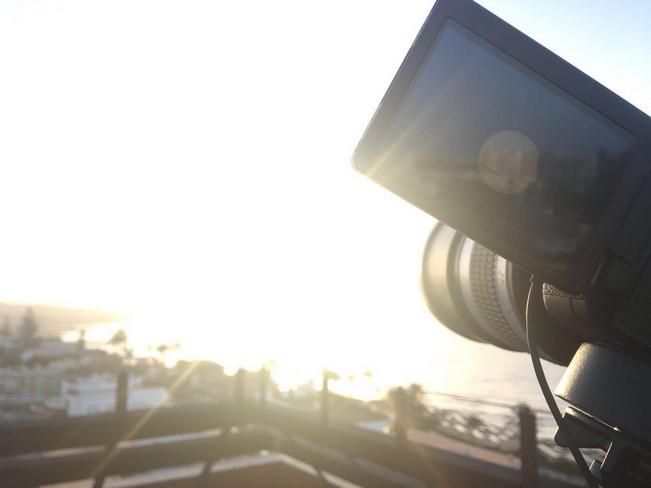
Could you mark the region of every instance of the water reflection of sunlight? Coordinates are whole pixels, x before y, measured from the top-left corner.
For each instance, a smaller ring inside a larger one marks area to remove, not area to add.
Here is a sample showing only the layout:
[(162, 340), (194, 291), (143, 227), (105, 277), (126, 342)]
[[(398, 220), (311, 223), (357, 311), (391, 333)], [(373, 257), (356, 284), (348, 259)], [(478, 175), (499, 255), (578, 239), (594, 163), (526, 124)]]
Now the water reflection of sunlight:
[[(171, 314), (134, 317), (124, 322), (109, 324), (87, 330), (85, 339), (89, 345), (101, 346), (106, 344), (118, 329), (126, 330), (129, 345), (135, 356), (153, 356), (170, 363), (179, 359), (216, 361), (232, 374), (240, 368), (255, 372), (264, 366), (270, 368), (274, 380), (283, 391), (311, 383), (319, 389), (322, 371), (326, 369), (334, 372), (340, 377), (331, 383), (334, 392), (366, 399), (377, 398), (389, 387), (397, 384), (422, 383), (433, 389), (458, 391), (455, 382), (471, 375), (474, 368), (472, 359), (459, 344), (467, 344), (471, 349), (477, 346), (453, 335), (435, 324), (415, 293), (414, 302), (395, 305), (395, 317), (389, 316), (375, 323), (375, 327), (363, 326), (351, 327), (349, 323), (332, 323), (327, 329), (318, 319), (312, 327), (297, 328), (289, 324), (274, 322), (269, 325), (269, 330), (261, 332), (258, 326), (223, 327), (197, 317), (175, 318)], [(164, 355), (159, 354), (156, 349), (159, 344), (180, 344), (180, 348)], [(78, 340), (78, 332), (69, 332), (63, 337), (70, 341)], [(403, 321), (403, 326), (393, 326), (393, 319)]]

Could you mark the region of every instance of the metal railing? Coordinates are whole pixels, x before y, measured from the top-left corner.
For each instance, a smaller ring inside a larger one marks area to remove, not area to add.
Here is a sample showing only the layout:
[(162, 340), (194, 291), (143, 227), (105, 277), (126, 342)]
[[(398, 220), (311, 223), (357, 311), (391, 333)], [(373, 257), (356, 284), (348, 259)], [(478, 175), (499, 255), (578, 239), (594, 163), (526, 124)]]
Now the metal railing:
[[(246, 374), (242, 371), (233, 377), (231, 401), (155, 408), (147, 411), (126, 411), (128, 389), (125, 371), (119, 373), (115, 413), (84, 417), (43, 419), (0, 424), (0, 479), (3, 487), (24, 487), (94, 478), (96, 487), (101, 487), (106, 477), (115, 474), (126, 475), (149, 470), (192, 463), (204, 463), (204, 476), (209, 476), (211, 466), (217, 459), (264, 450), (282, 452), (362, 486), (404, 486), (408, 480), (429, 486), (536, 487), (544, 488), (572, 486), (538, 476), (535, 463), (535, 417), (524, 408), (520, 414), (522, 470), (494, 465), (484, 460), (474, 459), (433, 446), (423, 446), (411, 441), (407, 435), (388, 435), (363, 429), (331, 417), (332, 404), (326, 377), (320, 398), (320, 412), (307, 412), (269, 400), (268, 372), (262, 371), (258, 376), (256, 396), (252, 398), (246, 396)], [(400, 424), (400, 413), (396, 411), (396, 422)]]

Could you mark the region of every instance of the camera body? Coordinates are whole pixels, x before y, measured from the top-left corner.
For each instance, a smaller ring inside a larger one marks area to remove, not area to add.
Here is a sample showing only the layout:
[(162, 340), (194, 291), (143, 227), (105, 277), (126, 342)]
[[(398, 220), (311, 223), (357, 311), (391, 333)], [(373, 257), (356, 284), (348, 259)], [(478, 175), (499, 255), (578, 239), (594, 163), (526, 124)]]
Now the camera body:
[[(549, 320), (566, 329), (574, 350), (584, 341), (597, 340), (648, 355), (651, 350), (651, 229), (651, 118), (548, 50), (470, 0), (439, 0), (432, 10), (382, 100), (353, 156), (354, 167), (375, 181), (486, 248), (546, 282), (545, 299)], [(552, 352), (551, 356), (559, 363), (568, 364), (572, 351)]]

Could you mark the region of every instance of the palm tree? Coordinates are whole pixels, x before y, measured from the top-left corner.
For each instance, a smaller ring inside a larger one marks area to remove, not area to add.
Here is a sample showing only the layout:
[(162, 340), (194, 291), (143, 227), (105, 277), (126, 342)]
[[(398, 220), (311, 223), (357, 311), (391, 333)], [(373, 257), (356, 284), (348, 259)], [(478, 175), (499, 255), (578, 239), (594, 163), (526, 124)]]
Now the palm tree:
[(5, 314), (3, 321), (2, 327), (0, 330), (0, 336), (6, 339), (10, 338), (12, 334), (11, 325), (9, 317)]
[(117, 349), (124, 359), (129, 359), (131, 355), (131, 350), (127, 346), (128, 340), (126, 332), (122, 329), (115, 332), (108, 342), (114, 353)]
[(397, 423), (403, 428), (412, 425), (422, 427), (431, 424), (430, 412), (425, 402), (425, 392), (422, 386), (418, 384), (411, 384), (408, 388), (396, 387), (389, 389), (386, 396), (390, 404), (392, 405)]
[(180, 343), (176, 343), (168, 344), (162, 343), (156, 347), (156, 350), (160, 356), (161, 363), (165, 364), (165, 358), (166, 354), (173, 351), (177, 351), (180, 347)]
[(86, 333), (85, 329), (82, 329), (79, 334), (79, 336), (77, 342), (77, 347), (78, 351), (82, 351), (85, 349), (86, 343), (85, 337)]
[(34, 344), (36, 340), (36, 335), (39, 327), (35, 315), (34, 310), (29, 306), (25, 311), (18, 329), (18, 335), (24, 346), (29, 346)]
[(119, 330), (115, 332), (111, 338), (109, 340), (109, 344), (114, 347), (122, 346), (127, 343), (127, 337), (126, 333), (123, 329), (119, 329)]

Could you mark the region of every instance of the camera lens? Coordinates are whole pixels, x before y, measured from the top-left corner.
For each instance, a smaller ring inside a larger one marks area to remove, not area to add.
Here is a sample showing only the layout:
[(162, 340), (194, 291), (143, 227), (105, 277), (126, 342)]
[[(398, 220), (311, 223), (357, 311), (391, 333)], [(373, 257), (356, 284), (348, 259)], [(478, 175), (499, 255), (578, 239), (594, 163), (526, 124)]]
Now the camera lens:
[[(531, 274), (446, 225), (439, 222), (434, 228), (427, 242), (423, 258), (421, 282), (426, 302), (433, 315), (444, 325), (454, 332), (474, 341), (489, 343), (508, 350), (523, 352), (528, 351), (524, 317)], [(550, 316), (539, 318), (545, 322), (540, 334), (538, 346), (542, 357), (558, 364), (567, 364), (586, 332), (571, 326), (562, 327)], [(551, 296), (563, 296), (562, 292), (553, 289), (545, 293), (546, 305)]]
[(444, 224), (438, 223), (431, 234), (427, 244), (423, 259), (422, 286), (429, 308), (437, 319), (453, 331), (465, 337), (482, 342), (488, 342), (510, 350), (527, 351), (523, 316), (530, 275), (514, 265)]

